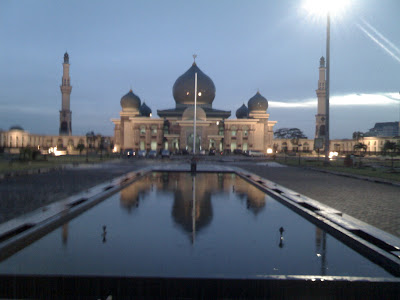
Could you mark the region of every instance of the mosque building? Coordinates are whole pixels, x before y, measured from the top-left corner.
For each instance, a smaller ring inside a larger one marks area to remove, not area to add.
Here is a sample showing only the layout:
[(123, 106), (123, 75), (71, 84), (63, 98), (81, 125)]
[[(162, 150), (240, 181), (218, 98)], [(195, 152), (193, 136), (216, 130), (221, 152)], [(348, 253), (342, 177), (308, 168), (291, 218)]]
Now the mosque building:
[[(244, 104), (236, 110), (235, 118), (231, 118), (231, 111), (220, 110), (213, 107), (216, 94), (216, 88), (211, 78), (204, 73), (197, 65), (195, 61), (189, 69), (176, 80), (172, 88), (172, 92), (175, 102), (175, 107), (163, 110), (157, 110), (158, 118), (153, 118), (151, 108), (145, 103), (131, 90), (120, 99), (121, 110), (119, 118), (110, 120), (114, 123), (114, 137), (103, 137), (106, 149), (114, 148), (114, 152), (121, 152), (127, 149), (142, 150), (156, 150), (167, 149), (173, 152), (185, 151), (192, 152), (195, 144), (195, 153), (205, 153), (210, 150), (228, 153), (239, 151), (255, 150), (265, 154), (269, 152), (315, 152), (315, 141), (325, 139), (325, 99), (326, 73), (325, 60), (322, 56), (319, 63), (319, 77), (316, 91), (318, 107), (315, 122), (315, 139), (300, 139), (296, 141), (288, 139), (274, 139), (273, 132), (276, 121), (269, 121), (268, 101), (259, 91)], [(51, 148), (61, 149), (68, 154), (79, 154), (78, 145), (82, 144), (86, 147), (99, 148), (100, 139), (90, 139), (86, 136), (72, 136), (72, 112), (70, 108), (70, 98), (72, 87), (69, 72), (69, 56), (66, 52), (64, 56), (62, 81), (60, 86), (61, 94), (61, 109), (59, 113), (59, 135), (32, 134), (16, 125), (5, 131), (0, 130), (0, 151), (18, 153), (21, 148), (29, 147), (46, 151)], [(378, 134), (365, 135), (362, 140), (352, 139), (330, 140), (330, 150), (342, 153), (353, 153), (354, 145), (361, 142), (367, 145), (367, 151), (371, 154), (378, 154), (383, 151), (384, 141), (399, 142), (400, 136), (380, 136), (390, 131), (377, 129)], [(194, 98), (195, 86), (195, 74), (197, 74), (197, 94)]]
[[(122, 97), (120, 102), (122, 109), (119, 119), (111, 120), (115, 124), (114, 135), (116, 151), (122, 151), (126, 149), (145, 150), (156, 150), (167, 149), (173, 152), (186, 150), (191, 153), (195, 144), (196, 152), (213, 150), (229, 152), (233, 152), (237, 149), (242, 151), (251, 150), (256, 150), (266, 153), (266, 149), (273, 147), (273, 128), (277, 121), (269, 121), (267, 99), (258, 92), (249, 99), (247, 108), (244, 104), (236, 111), (236, 119), (229, 119), (232, 112), (213, 108), (213, 104), (216, 94), (216, 89), (212, 79), (208, 76), (193, 62), (191, 67), (175, 81), (172, 91), (175, 102), (175, 108), (157, 111), (159, 118), (151, 118), (152, 111), (145, 103), (141, 103), (140, 97), (134, 94), (132, 90)], [(197, 73), (197, 84), (196, 107), (194, 102), (195, 82), (195, 73)], [(194, 143), (194, 117), (196, 113), (196, 139)]]

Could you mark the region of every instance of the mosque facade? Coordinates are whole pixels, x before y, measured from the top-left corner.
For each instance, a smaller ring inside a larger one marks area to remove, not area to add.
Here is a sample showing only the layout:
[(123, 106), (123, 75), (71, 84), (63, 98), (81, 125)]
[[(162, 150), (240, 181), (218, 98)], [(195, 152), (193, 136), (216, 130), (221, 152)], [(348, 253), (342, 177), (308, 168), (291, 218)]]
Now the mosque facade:
[[(203, 72), (194, 61), (190, 68), (175, 81), (172, 91), (175, 102), (175, 107), (163, 110), (157, 110), (158, 118), (151, 118), (152, 110), (131, 90), (120, 99), (121, 109), (120, 118), (111, 120), (114, 124), (114, 138), (116, 150), (123, 151), (127, 149), (142, 150), (156, 150), (167, 149), (173, 152), (185, 151), (192, 152), (194, 146), (196, 153), (212, 150), (227, 152), (254, 150), (266, 153), (267, 149), (273, 147), (273, 128), (277, 121), (269, 121), (267, 99), (258, 92), (248, 100), (247, 107), (244, 103), (236, 112), (236, 119), (229, 119), (231, 111), (220, 110), (213, 107), (216, 94), (216, 89), (212, 79)], [(195, 77), (197, 73), (197, 85), (195, 89)]]
[[(216, 94), (216, 88), (211, 78), (204, 73), (194, 62), (190, 68), (175, 81), (172, 90), (175, 103), (175, 107), (163, 110), (157, 110), (158, 118), (153, 118), (151, 109), (131, 90), (120, 99), (121, 110), (119, 118), (111, 120), (114, 124), (114, 137), (102, 137), (108, 150), (113, 144), (115, 152), (121, 152), (127, 149), (142, 150), (156, 150), (167, 149), (173, 152), (185, 151), (192, 152), (194, 144), (196, 153), (214, 150), (227, 153), (240, 151), (256, 150), (266, 154), (270, 148), (274, 152), (315, 152), (316, 146), (314, 142), (325, 138), (325, 98), (326, 72), (325, 61), (322, 56), (319, 65), (319, 77), (316, 91), (318, 106), (315, 122), (315, 134), (314, 139), (300, 139), (295, 141), (287, 139), (274, 139), (273, 132), (276, 121), (269, 120), (268, 105), (268, 100), (258, 92), (248, 100), (247, 105), (244, 104), (236, 110), (235, 117), (231, 119), (231, 111), (217, 109), (213, 107)], [(60, 86), (61, 94), (61, 105), (58, 135), (43, 135), (30, 133), (19, 126), (13, 126), (7, 131), (0, 130), (0, 150), (8, 152), (19, 153), (19, 149), (28, 147), (45, 150), (56, 147), (64, 150), (69, 154), (78, 154), (77, 148), (80, 143), (86, 147), (99, 148), (100, 139), (89, 139), (85, 136), (72, 136), (72, 113), (70, 107), (70, 98), (72, 87), (69, 72), (69, 56), (66, 52), (64, 56), (62, 81)], [(367, 136), (361, 140), (347, 139), (330, 140), (330, 150), (342, 153), (353, 153), (354, 145), (362, 141), (367, 147), (367, 151), (371, 154), (378, 154), (383, 151), (384, 141), (399, 142), (400, 136)], [(195, 74), (197, 74), (197, 85), (195, 89)], [(194, 94), (196, 89), (196, 98)]]

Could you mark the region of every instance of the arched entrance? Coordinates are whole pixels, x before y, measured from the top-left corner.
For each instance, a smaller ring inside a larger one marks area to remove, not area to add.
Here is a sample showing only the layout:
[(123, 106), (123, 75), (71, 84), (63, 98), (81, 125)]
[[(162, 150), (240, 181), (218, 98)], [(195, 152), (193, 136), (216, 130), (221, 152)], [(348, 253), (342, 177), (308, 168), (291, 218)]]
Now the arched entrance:
[[(190, 133), (187, 138), (187, 149), (189, 152), (193, 152), (193, 133)], [(199, 135), (196, 135), (196, 141), (195, 145), (196, 149), (196, 153), (197, 153), (201, 150), (200, 148), (201, 142), (200, 144), (201, 138)]]

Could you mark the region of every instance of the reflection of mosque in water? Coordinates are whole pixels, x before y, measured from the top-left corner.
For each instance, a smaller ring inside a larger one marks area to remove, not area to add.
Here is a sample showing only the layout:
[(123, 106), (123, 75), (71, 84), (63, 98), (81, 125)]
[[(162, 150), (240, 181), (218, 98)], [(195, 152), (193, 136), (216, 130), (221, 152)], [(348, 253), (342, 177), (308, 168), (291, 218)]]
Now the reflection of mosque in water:
[[(165, 193), (174, 193), (174, 201), (171, 215), (175, 223), (179, 225), (184, 231), (190, 234), (192, 243), (194, 242), (197, 233), (206, 227), (211, 223), (213, 217), (212, 196), (218, 194), (224, 194), (228, 198), (230, 193), (235, 193), (239, 199), (246, 202), (246, 208), (256, 215), (264, 209), (266, 204), (265, 197), (265, 193), (234, 174), (226, 173), (199, 173), (194, 176), (189, 176), (188, 173), (169, 173), (154, 173), (149, 176), (144, 177), (120, 191), (120, 205), (130, 213), (139, 207), (141, 201), (148, 194), (153, 191), (158, 195)], [(328, 267), (327, 256), (327, 233), (315, 226), (315, 249), (317, 256), (321, 259), (320, 271), (320, 275), (326, 275)], [(63, 246), (67, 245), (69, 233), (69, 224), (67, 221), (62, 227), (61, 233)], [(280, 241), (278, 247), (284, 248), (283, 235), (285, 230), (282, 226), (280, 229)], [(103, 225), (103, 232), (101, 236), (104, 244), (106, 241), (106, 229)]]
[(212, 200), (212, 195), (222, 193), (226, 194), (235, 193), (242, 199), (246, 201), (246, 208), (256, 215), (265, 207), (265, 194), (254, 186), (237, 177), (233, 174), (216, 173), (210, 174), (199, 173), (194, 176), (188, 176), (188, 173), (154, 173), (134, 183), (120, 192), (120, 204), (130, 212), (139, 206), (140, 202), (144, 195), (154, 189), (156, 194), (165, 193), (174, 193), (174, 201), (171, 214), (175, 223), (179, 225), (184, 231), (192, 234), (192, 240), (194, 240), (196, 234), (211, 223), (213, 216)]

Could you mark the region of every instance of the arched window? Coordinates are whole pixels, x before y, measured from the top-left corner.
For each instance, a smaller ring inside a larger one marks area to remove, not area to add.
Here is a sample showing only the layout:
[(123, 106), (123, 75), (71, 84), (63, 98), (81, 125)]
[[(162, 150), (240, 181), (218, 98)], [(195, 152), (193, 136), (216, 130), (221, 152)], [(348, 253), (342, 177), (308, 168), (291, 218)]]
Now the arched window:
[(222, 121), (220, 121), (218, 125), (218, 135), (220, 136), (224, 136), (224, 122)]
[(152, 135), (156, 135), (157, 133), (157, 126), (153, 125), (151, 128), (151, 133)]
[(63, 148), (63, 141), (60, 137), (60, 139), (58, 139), (57, 143), (57, 147), (58, 149)]
[(236, 126), (232, 126), (231, 129), (231, 136), (234, 137), (237, 135), (237, 130)]
[(143, 125), (141, 126), (140, 127), (140, 135), (145, 135), (146, 131), (146, 127)]
[(248, 126), (244, 126), (243, 129), (243, 137), (248, 137), (249, 131), (249, 130)]

